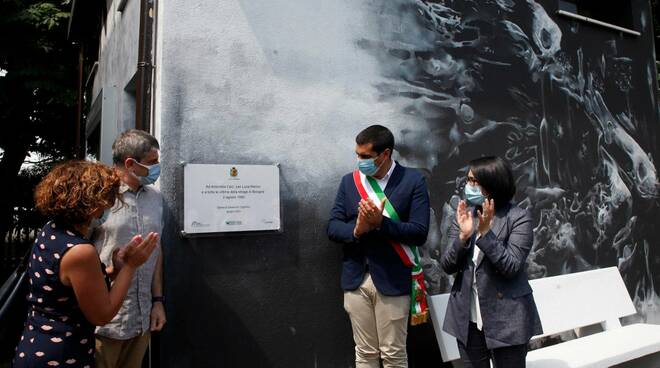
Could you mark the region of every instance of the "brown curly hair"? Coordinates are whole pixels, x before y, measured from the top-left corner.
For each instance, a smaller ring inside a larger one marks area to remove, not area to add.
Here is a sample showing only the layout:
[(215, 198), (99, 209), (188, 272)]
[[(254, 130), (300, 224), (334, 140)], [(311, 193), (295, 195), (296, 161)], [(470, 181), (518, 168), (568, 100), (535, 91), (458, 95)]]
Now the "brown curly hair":
[(35, 200), (36, 208), (44, 215), (50, 219), (71, 225), (85, 224), (96, 210), (103, 208), (109, 208), (113, 206), (116, 199), (120, 198), (119, 189), (121, 181), (119, 175), (111, 168), (101, 163), (88, 161), (72, 160), (57, 165), (47, 174), (37, 186), (35, 192)]

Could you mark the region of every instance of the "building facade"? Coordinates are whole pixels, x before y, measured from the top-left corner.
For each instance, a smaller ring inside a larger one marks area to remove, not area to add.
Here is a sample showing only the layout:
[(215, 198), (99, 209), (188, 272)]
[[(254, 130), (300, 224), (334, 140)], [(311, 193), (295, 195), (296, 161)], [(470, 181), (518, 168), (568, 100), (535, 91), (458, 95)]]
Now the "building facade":
[[(526, 267), (531, 278), (536, 278), (617, 265), (639, 312), (633, 319), (660, 324), (660, 244), (653, 233), (657, 226), (659, 137), (658, 90), (650, 6), (647, 0), (630, 0), (604, 10), (593, 4), (558, 0), (427, 1), (417, 0), (363, 1), (241, 0), (190, 2), (158, 1), (154, 10), (155, 24), (152, 132), (161, 140), (163, 170), (159, 184), (166, 198), (167, 225), (163, 237), (168, 321), (158, 352), (163, 367), (344, 367), (353, 365), (353, 341), (339, 286), (341, 248), (326, 238), (326, 223), (341, 176), (355, 168), (354, 137), (363, 128), (376, 122), (389, 127), (397, 139), (395, 157), (401, 164), (422, 170), (428, 180), (432, 204), (432, 231), (422, 253), (430, 293), (447, 292), (452, 280), (440, 268), (438, 263), (470, 159), (488, 154), (504, 156), (513, 166), (517, 181), (516, 201), (535, 214), (535, 242)], [(208, 164), (280, 164), (283, 233), (182, 238), (184, 183), (182, 162)], [(87, 132), (102, 160), (108, 162), (109, 145), (118, 132), (135, 125), (135, 83), (140, 1), (113, 1), (108, 4), (87, 118)], [(410, 366), (426, 366), (429, 360), (441, 361), (430, 324), (409, 329)]]

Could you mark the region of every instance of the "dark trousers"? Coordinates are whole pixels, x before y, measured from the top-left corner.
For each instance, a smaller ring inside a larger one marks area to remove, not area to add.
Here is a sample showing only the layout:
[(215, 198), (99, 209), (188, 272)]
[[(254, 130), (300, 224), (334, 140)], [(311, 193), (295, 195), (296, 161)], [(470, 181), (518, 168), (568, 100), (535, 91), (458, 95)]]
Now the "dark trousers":
[(525, 368), (526, 365), (525, 360), (527, 353), (527, 344), (516, 345), (489, 350), (486, 345), (484, 333), (478, 329), (475, 323), (470, 322), (467, 345), (458, 341), (459, 352), (466, 368), (490, 368), (490, 359), (492, 359), (494, 368)]

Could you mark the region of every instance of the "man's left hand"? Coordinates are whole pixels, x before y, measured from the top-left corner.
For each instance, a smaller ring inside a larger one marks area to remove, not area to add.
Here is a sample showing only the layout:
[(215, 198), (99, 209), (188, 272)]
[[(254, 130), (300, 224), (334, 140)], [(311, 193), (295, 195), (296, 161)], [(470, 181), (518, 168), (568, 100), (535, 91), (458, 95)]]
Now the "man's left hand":
[(360, 214), (362, 214), (364, 218), (369, 225), (372, 230), (378, 228), (381, 224), (383, 220), (383, 212), (385, 203), (387, 199), (385, 197), (381, 202), (379, 208), (372, 200), (361, 200), (359, 205), (360, 207)]
[(163, 304), (162, 302), (155, 302), (152, 306), (151, 314), (150, 319), (150, 328), (151, 332), (161, 331), (164, 326), (166, 322), (166, 316)]

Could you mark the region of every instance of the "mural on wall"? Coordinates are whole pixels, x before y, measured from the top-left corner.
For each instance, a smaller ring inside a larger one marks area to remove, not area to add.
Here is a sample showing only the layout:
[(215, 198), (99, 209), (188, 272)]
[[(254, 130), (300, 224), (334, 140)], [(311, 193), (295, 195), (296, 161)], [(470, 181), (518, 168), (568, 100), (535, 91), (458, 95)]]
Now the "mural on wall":
[[(447, 1), (396, 0), (381, 3), (377, 13), (380, 38), (360, 39), (358, 45), (377, 59), (387, 80), (376, 86), (383, 100), (406, 101), (404, 111), (417, 123), (399, 133), (399, 155), (404, 162), (428, 172), (435, 222), (424, 259), (430, 293), (447, 292), (451, 279), (442, 272), (438, 262), (446, 234), (465, 180), (467, 160), (483, 154), (495, 154), (507, 158), (514, 168), (518, 190), (516, 200), (531, 210), (537, 220), (534, 245), (528, 260), (530, 278), (536, 278), (618, 265), (643, 319), (660, 323), (660, 300), (659, 243), (655, 234), (658, 221), (654, 215), (659, 209), (657, 168), (657, 121), (653, 111), (653, 71), (642, 62), (641, 78), (633, 82), (633, 58), (625, 49), (627, 39), (614, 32), (608, 41), (596, 45), (578, 44), (588, 39), (577, 37), (581, 25), (572, 22), (569, 36), (565, 35), (541, 4), (531, 0)], [(640, 93), (652, 99), (645, 101), (649, 114), (637, 113), (630, 98), (634, 83), (643, 86)], [(645, 28), (647, 15), (642, 11), (640, 22)], [(570, 38), (579, 40), (575, 45), (566, 46)]]
[[(465, 180), (467, 161), (483, 154), (497, 154), (512, 162), (518, 184), (517, 201), (532, 211), (536, 220), (534, 246), (528, 260), (529, 275), (535, 278), (618, 265), (643, 319), (660, 323), (660, 245), (653, 236), (659, 204), (656, 160), (660, 154), (653, 58), (646, 45), (651, 45), (647, 0), (631, 0), (641, 39), (555, 16), (556, 0), (366, 0), (362, 1), (254, 0), (197, 0), (195, 7), (183, 2), (169, 2), (159, 10), (159, 48), (156, 121), (160, 122), (163, 170), (161, 188), (168, 204), (167, 225), (163, 235), (167, 274), (165, 282), (172, 317), (162, 343), (166, 366), (242, 365), (284, 367), (348, 367), (354, 360), (350, 323), (344, 311), (340, 286), (341, 247), (327, 239), (326, 224), (341, 176), (355, 169), (354, 136), (368, 124), (379, 123), (391, 128), (397, 139), (395, 157), (404, 165), (421, 169), (428, 177), (434, 218), (423, 260), (431, 293), (448, 292), (452, 280), (438, 265), (448, 227)], [(181, 238), (183, 179), (180, 163), (281, 164), (281, 199), (284, 233), (274, 235)], [(416, 346), (436, 347), (430, 327), (415, 330)], [(434, 352), (422, 347), (412, 358)], [(186, 350), (174, 358), (167, 351)]]

